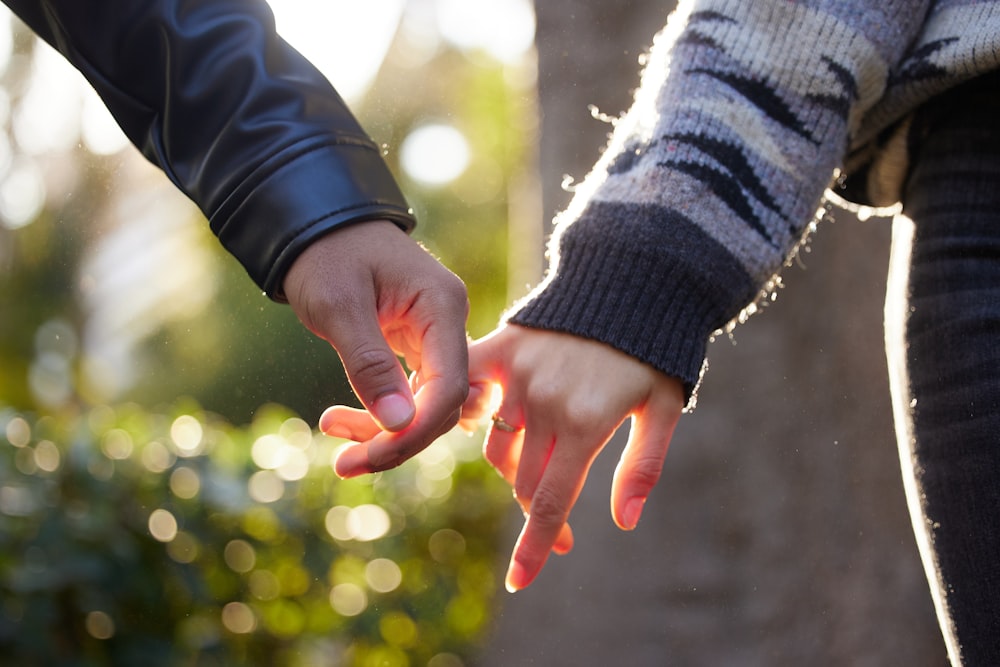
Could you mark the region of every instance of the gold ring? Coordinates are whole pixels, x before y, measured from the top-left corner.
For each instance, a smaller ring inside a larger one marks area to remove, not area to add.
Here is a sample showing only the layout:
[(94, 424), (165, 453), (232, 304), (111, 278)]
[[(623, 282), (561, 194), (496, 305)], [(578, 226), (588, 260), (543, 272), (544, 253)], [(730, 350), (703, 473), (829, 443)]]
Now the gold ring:
[(502, 431), (510, 433), (515, 433), (523, 430), (523, 427), (516, 427), (512, 425), (499, 416), (499, 414), (493, 414), (492, 420), (494, 427)]

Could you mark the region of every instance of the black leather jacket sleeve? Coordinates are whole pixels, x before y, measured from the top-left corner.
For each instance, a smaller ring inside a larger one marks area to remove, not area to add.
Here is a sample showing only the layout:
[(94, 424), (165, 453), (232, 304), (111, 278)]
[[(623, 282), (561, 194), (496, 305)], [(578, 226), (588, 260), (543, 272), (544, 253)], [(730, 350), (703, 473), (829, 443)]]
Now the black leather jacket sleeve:
[(281, 281), (294, 259), (313, 240), (339, 226), (365, 220), (389, 219), (408, 232), (416, 223), (379, 151), (323, 75), (275, 33), (272, 12), (263, 0), (3, 0), (27, 25), (69, 59), (94, 86), (131, 141), (201, 208), (221, 242), (243, 265), (256, 283), (271, 297), (282, 301)]

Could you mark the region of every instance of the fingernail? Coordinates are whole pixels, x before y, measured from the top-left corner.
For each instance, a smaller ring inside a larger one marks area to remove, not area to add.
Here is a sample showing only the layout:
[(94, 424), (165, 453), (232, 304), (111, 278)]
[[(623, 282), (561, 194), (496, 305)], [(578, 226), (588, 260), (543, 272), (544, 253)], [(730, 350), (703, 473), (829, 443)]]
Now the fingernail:
[(629, 500), (626, 504), (624, 510), (624, 527), (629, 530), (634, 529), (638, 522), (644, 506), (646, 499), (641, 497), (636, 497)]
[(510, 563), (510, 565), (505, 580), (505, 586), (508, 592), (514, 593), (526, 587), (531, 582), (523, 565), (515, 560)]
[(408, 424), (414, 415), (414, 407), (411, 401), (399, 393), (390, 393), (381, 397), (374, 402), (372, 409), (375, 417), (383, 428), (387, 430), (397, 430)]

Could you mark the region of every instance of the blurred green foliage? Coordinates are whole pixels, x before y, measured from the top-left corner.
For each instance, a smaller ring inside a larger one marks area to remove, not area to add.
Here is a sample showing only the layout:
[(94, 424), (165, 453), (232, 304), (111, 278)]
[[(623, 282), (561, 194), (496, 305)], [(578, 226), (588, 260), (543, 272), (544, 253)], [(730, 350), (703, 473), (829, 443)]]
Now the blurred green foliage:
[(315, 434), (306, 423), (285, 408), (265, 405), (248, 427), (238, 428), (188, 402), (167, 411), (152, 413), (134, 405), (39, 417), (6, 409), (0, 415), (0, 663), (14, 665), (355, 665), (456, 667), (468, 662), (487, 628), (498, 583), (496, 533), (510, 492), (501, 479), (481, 463), (476, 441), (465, 435), (449, 436), (397, 470), (348, 482), (336, 478), (329, 461), (339, 441)]

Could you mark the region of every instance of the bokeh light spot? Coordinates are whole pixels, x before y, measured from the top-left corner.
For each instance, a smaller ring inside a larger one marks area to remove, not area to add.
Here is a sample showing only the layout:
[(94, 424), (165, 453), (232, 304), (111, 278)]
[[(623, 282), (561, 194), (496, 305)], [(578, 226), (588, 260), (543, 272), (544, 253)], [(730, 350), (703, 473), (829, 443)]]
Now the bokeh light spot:
[(533, 6), (529, 0), (438, 0), (438, 27), (444, 38), (459, 48), (465, 50), (481, 50), (500, 61), (510, 63), (520, 58), (533, 47), (536, 22)]
[(360, 541), (372, 541), (380, 538), (387, 534), (391, 526), (391, 521), (387, 512), (377, 505), (365, 504), (353, 508), (347, 518), (347, 529), (353, 535), (353, 539)]
[(257, 502), (264, 503), (269, 503), (277, 501), (283, 497), (285, 488), (284, 481), (271, 470), (264, 470), (254, 473), (247, 482), (249, 496)]
[(279, 599), (268, 605), (263, 611), (263, 620), (268, 630), (279, 637), (291, 639), (300, 634), (305, 626), (307, 621), (306, 614), (302, 607), (293, 600)]
[(456, 128), (445, 124), (434, 123), (421, 126), (413, 130), (403, 141), (400, 148), (401, 166), (409, 177), (422, 184), (432, 187), (444, 185), (454, 180), (464, 172), (470, 160), (470, 149), (466, 138)]
[(325, 525), (329, 534), (337, 540), (345, 541), (349, 540), (372, 541), (380, 538), (389, 532), (391, 525), (391, 520), (387, 512), (377, 505), (366, 504), (351, 508), (344, 506), (336, 506), (328, 510), (325, 519)]
[(243, 530), (249, 535), (260, 541), (269, 542), (282, 539), (283, 529), (281, 520), (270, 508), (260, 505), (249, 507), (243, 518), (242, 525)]
[(35, 462), (38, 468), (46, 472), (53, 472), (58, 469), (61, 461), (61, 455), (57, 446), (49, 440), (43, 440), (36, 445), (34, 452)]
[(285, 462), (287, 445), (283, 438), (274, 434), (268, 434), (260, 437), (255, 441), (251, 448), (251, 457), (256, 465), (263, 469), (270, 470), (278, 467)]
[(33, 475), (38, 469), (33, 449), (26, 447), (16, 451), (14, 459), (15, 465), (18, 471), (26, 475)]
[(21, 417), (15, 417), (6, 423), (5, 432), (7, 440), (14, 446), (20, 448), (27, 446), (31, 440), (31, 428), (28, 422)]
[(253, 546), (244, 540), (237, 539), (229, 541), (224, 550), (224, 559), (226, 563), (233, 571), (241, 573), (249, 572), (253, 569), (256, 562), (256, 554)]
[(101, 449), (108, 458), (114, 460), (123, 460), (128, 459), (131, 455), (134, 447), (132, 437), (127, 431), (120, 429), (112, 429), (107, 432), (101, 440)]
[(161, 473), (166, 471), (173, 465), (176, 460), (175, 455), (164, 445), (160, 441), (154, 440), (146, 444), (143, 448), (141, 454), (141, 460), (144, 467), (151, 472), (156, 473)]
[(275, 473), (282, 479), (286, 481), (294, 481), (303, 479), (308, 473), (310, 466), (310, 462), (308, 456), (304, 450), (296, 448), (290, 445), (286, 445), (285, 460), (280, 466), (276, 468)]
[(17, 229), (25, 226), (34, 221), (42, 209), (45, 200), (46, 190), (40, 169), (32, 159), (21, 159), (14, 163), (0, 185), (0, 222), (9, 229)]
[(353, 535), (348, 528), (347, 521), (351, 511), (351, 508), (344, 506), (336, 506), (328, 510), (325, 517), (325, 526), (329, 534), (335, 539), (342, 541), (347, 541), (353, 539)]
[(313, 431), (307, 422), (300, 418), (294, 417), (288, 419), (283, 422), (279, 430), (279, 434), (293, 447), (304, 450), (309, 448), (313, 442)]
[(185, 466), (180, 466), (171, 473), (169, 480), (169, 485), (171, 490), (177, 497), (185, 499), (191, 499), (198, 495), (201, 485), (201, 480), (197, 471)]
[(152, 536), (160, 542), (169, 542), (174, 539), (177, 534), (178, 526), (177, 522), (173, 514), (167, 510), (163, 509), (156, 509), (151, 514), (148, 521), (148, 528)]
[(176, 562), (184, 564), (194, 562), (198, 557), (200, 553), (200, 544), (194, 536), (184, 531), (178, 531), (174, 539), (168, 543), (166, 549), (170, 558)]
[(381, 593), (388, 593), (398, 588), (402, 580), (402, 572), (398, 565), (390, 559), (384, 558), (379, 558), (373, 560), (366, 565), (365, 570), (365, 578), (367, 583), (372, 590)]
[(437, 654), (430, 659), (427, 664), (427, 667), (465, 667), (464, 662), (455, 654), (445, 652)]
[(368, 603), (367, 596), (362, 588), (352, 583), (343, 583), (333, 587), (330, 594), (330, 603), (334, 610), (343, 616), (352, 617), (361, 614), (367, 607)]
[(428, 541), (428, 548), (431, 556), (434, 560), (443, 564), (457, 563), (465, 553), (466, 543), (464, 536), (460, 533), (452, 529), (445, 528), (439, 530), (432, 534)]
[(409, 616), (401, 612), (390, 612), (383, 615), (379, 620), (379, 629), (383, 639), (390, 644), (404, 648), (412, 647), (416, 642), (418, 637), (417, 626)]
[(85, 618), (85, 627), (87, 632), (93, 637), (100, 640), (110, 639), (115, 633), (115, 625), (113, 619), (105, 612), (96, 610), (88, 613)]
[(202, 445), (204, 432), (202, 425), (196, 418), (190, 415), (181, 415), (175, 419), (171, 426), (170, 431), (171, 438), (182, 456), (192, 456), (198, 454)]
[(248, 581), (248, 586), (252, 595), (258, 599), (266, 601), (275, 599), (281, 594), (280, 583), (276, 576), (271, 572), (267, 570), (255, 570), (250, 575)]
[(256, 617), (252, 609), (247, 605), (241, 602), (230, 602), (223, 607), (222, 614), (222, 623), (229, 631), (239, 634), (248, 634), (255, 630), (257, 623)]

